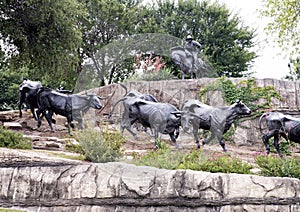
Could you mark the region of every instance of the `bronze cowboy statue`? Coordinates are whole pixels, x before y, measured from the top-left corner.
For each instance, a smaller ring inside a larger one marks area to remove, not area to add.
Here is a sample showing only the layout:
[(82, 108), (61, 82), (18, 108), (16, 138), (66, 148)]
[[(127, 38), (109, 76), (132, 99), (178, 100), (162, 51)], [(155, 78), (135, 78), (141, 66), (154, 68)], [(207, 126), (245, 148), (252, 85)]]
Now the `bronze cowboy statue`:
[(170, 49), (170, 57), (175, 64), (179, 66), (182, 72), (182, 78), (183, 80), (185, 78), (185, 74), (190, 74), (190, 78), (193, 78), (193, 75), (198, 76), (196, 75), (200, 73), (201, 78), (203, 75), (203, 73), (201, 73), (201, 70), (205, 70), (207, 69), (205, 64), (204, 61), (199, 58), (198, 57), (198, 52), (200, 48), (201, 50), (201, 46), (199, 42), (195, 41), (191, 35), (188, 35), (186, 39), (186, 44), (183, 46), (185, 47), (177, 46)]

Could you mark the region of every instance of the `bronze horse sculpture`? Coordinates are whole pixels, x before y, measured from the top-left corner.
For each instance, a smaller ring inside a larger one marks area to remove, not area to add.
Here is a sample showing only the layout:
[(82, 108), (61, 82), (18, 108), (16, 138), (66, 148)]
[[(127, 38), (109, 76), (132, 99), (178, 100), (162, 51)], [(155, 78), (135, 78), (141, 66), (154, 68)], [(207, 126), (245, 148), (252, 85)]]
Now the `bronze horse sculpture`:
[(190, 78), (193, 78), (193, 75), (195, 75), (197, 79), (197, 75), (200, 75), (200, 77), (203, 77), (203, 71), (208, 69), (207, 68), (206, 65), (203, 60), (199, 59), (199, 57), (197, 61), (194, 61), (194, 58), (191, 53), (190, 53), (186, 51), (189, 51), (184, 48), (179, 46), (177, 46), (170, 49), (170, 57), (175, 64), (179, 66), (182, 72), (182, 80), (186, 79), (185, 78), (185, 75), (188, 74), (190, 75)]

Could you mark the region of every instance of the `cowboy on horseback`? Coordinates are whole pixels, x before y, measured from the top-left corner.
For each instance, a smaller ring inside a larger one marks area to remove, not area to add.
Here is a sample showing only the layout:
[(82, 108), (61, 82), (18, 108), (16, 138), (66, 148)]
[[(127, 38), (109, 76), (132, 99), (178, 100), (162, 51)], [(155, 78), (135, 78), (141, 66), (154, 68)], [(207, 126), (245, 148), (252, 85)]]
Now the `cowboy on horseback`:
[(184, 47), (185, 51), (187, 56), (192, 56), (194, 61), (193, 66), (195, 70), (197, 66), (198, 67), (199, 67), (198, 60), (198, 49), (202, 48), (201, 47), (200, 43), (194, 40), (192, 36), (190, 35), (188, 35), (186, 39), (186, 43)]

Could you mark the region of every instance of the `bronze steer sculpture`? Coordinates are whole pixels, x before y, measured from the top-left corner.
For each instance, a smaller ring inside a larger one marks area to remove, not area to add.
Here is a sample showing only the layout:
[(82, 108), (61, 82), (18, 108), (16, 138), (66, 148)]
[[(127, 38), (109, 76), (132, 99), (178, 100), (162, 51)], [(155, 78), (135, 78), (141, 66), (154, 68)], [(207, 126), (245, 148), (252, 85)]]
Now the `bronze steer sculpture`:
[[(130, 103), (132, 100), (132, 98), (136, 98), (152, 102), (158, 102), (156, 98), (150, 94), (143, 94), (135, 90), (132, 90), (128, 91), (128, 89), (125, 85), (121, 84), (119, 85), (126, 90), (124, 96), (115, 103), (112, 110), (111, 111), (109, 117), (111, 117), (118, 103), (123, 102), (124, 110), (122, 114), (122, 116), (120, 126), (120, 130), (123, 135), (125, 129), (129, 132), (137, 139), (137, 138), (136, 134), (132, 131), (131, 126), (133, 123), (130, 122), (129, 113), (129, 109)], [(145, 130), (146, 132), (147, 128), (145, 125)], [(135, 122), (137, 121), (136, 119)]]
[(68, 126), (68, 132), (71, 136), (72, 134), (70, 130), (72, 120), (78, 121), (79, 127), (82, 128), (82, 115), (88, 111), (90, 107), (97, 109), (101, 109), (102, 107), (101, 103), (99, 99), (101, 98), (96, 95), (89, 95), (63, 94), (51, 89), (46, 87), (43, 87), (39, 89), (37, 97), (38, 99), (38, 109), (37, 111), (38, 125), (39, 128), (41, 124), (41, 118), (39, 114), (44, 113), (47, 121), (52, 131), (54, 131), (53, 127), (51, 122), (53, 113), (61, 115), (67, 118)]
[(207, 105), (197, 100), (192, 99), (190, 100), (186, 100), (183, 104), (180, 111), (181, 115), (181, 125), (184, 131), (188, 132), (191, 124), (192, 126), (192, 131), (198, 148), (200, 148), (200, 145), (198, 137), (198, 129), (210, 130), (211, 136), (203, 141), (203, 145), (209, 143), (212, 139), (217, 138), (224, 151), (226, 152), (225, 143), (223, 138), (223, 134), (227, 132), (236, 118), (240, 115), (250, 115), (251, 111), (242, 101), (238, 100), (228, 107), (215, 107)]
[[(176, 141), (179, 135), (180, 118), (177, 114), (178, 110), (175, 106), (167, 103), (162, 103), (146, 101), (136, 97), (131, 97), (127, 100), (128, 108), (128, 119), (129, 127), (138, 120), (144, 127), (148, 127), (152, 129), (154, 134), (156, 149), (158, 146), (157, 142), (159, 133), (165, 134), (169, 134), (170, 138), (174, 143), (176, 147), (179, 147)], [(136, 133), (132, 133), (133, 136), (136, 137)], [(128, 131), (131, 132), (133, 131)]]
[[(279, 148), (280, 143), (279, 140), (281, 136), (286, 140), (290, 140), (295, 142), (296, 143), (300, 143), (300, 119), (292, 117), (293, 116), (283, 114), (278, 112), (267, 112), (263, 114), (262, 114), (259, 120), (259, 125), (260, 131), (263, 135), (262, 134), (262, 139), (264, 143), (266, 149), (266, 153), (268, 154), (270, 153), (269, 140), (272, 136), (274, 139), (274, 145), (278, 154), (282, 159), (284, 157), (283, 156)], [(268, 131), (267, 133), (263, 133), (262, 124), (263, 119), (265, 119), (267, 126)]]
[(22, 118), (22, 112), (21, 108), (24, 103), (27, 103), (29, 106), (32, 114), (35, 119), (37, 120), (37, 117), (35, 112), (35, 108), (38, 108), (37, 97), (37, 93), (40, 87), (41, 89), (42, 85), (40, 81), (33, 81), (29, 80), (26, 78), (24, 78), (22, 83), (20, 84), (19, 88), (19, 92), (20, 98), (18, 104), (19, 113), (19, 117)]
[[(42, 88), (42, 85), (40, 81), (32, 81), (26, 78), (23, 78), (23, 82), (20, 84), (19, 89), (19, 96), (20, 96), (18, 104), (19, 113), (19, 117), (22, 118), (22, 112), (21, 108), (24, 103), (28, 104), (30, 108), (32, 114), (35, 120), (37, 120), (37, 117), (35, 112), (35, 108), (38, 108), (37, 95), (39, 89)], [(73, 92), (74, 91), (65, 90), (61, 89), (57, 89), (58, 92), (63, 93), (69, 94)]]

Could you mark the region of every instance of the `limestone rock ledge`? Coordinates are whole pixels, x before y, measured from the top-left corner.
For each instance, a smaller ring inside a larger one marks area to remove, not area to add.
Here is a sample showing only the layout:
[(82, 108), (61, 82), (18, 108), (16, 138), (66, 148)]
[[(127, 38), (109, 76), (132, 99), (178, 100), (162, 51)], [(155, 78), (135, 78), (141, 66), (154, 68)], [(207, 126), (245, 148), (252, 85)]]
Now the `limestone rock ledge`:
[[(31, 211), (131, 211), (255, 211), (289, 211), (293, 212), (300, 211), (300, 179), (267, 177), (251, 175), (213, 173), (186, 170), (166, 170), (117, 162), (100, 164), (76, 162), (47, 156), (48, 160), (38, 162), (39, 156), (31, 154), (23, 160), (19, 160), (15, 163), (7, 157), (13, 158), (18, 156), (16, 151), (6, 150), (10, 153), (4, 153), (1, 149), (0, 154), (0, 207), (9, 208), (19, 208)], [(33, 157), (36, 162), (31, 164)]]

